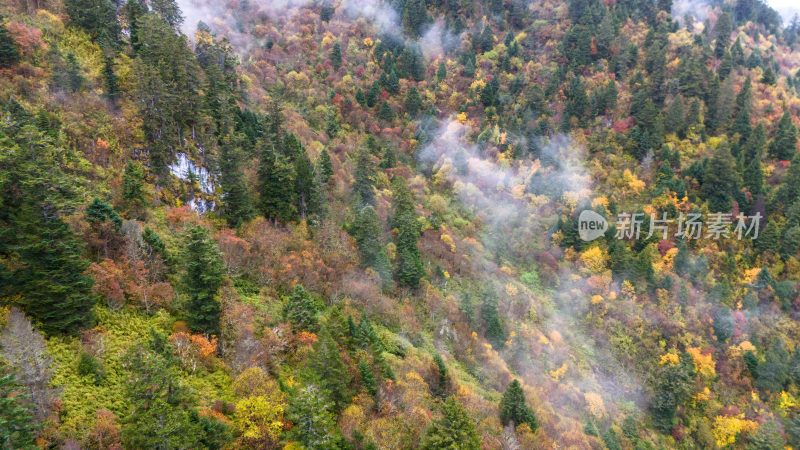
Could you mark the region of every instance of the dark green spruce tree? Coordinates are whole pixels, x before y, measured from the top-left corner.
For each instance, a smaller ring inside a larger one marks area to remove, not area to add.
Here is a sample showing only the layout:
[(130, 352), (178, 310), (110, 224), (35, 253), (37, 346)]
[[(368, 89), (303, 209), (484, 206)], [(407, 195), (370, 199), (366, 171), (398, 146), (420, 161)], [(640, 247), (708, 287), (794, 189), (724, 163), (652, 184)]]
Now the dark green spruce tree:
[(524, 423), (528, 424), (533, 432), (538, 428), (538, 422), (533, 410), (527, 405), (524, 391), (519, 381), (515, 379), (510, 384), (503, 395), (499, 405), (500, 420), (505, 425), (511, 423), (516, 427)]
[(726, 144), (721, 144), (710, 161), (707, 169), (704, 174), (703, 181), (701, 188), (701, 193), (708, 202), (709, 211), (714, 212), (730, 212), (732, 205), (732, 193), (736, 187), (736, 179), (734, 161)]
[(198, 225), (189, 228), (186, 240), (184, 255), (186, 271), (183, 278), (186, 290), (189, 298), (186, 307), (187, 322), (192, 330), (203, 332), (210, 335), (219, 335), (221, 306), (217, 294), (226, 275), (225, 265), (218, 247), (204, 227)]
[(250, 196), (241, 166), (243, 154), (234, 137), (229, 135), (223, 138), (220, 147), (220, 159), (219, 163), (220, 173), (220, 184), (223, 194), (222, 212), (227, 222), (229, 227), (236, 228), (254, 215)]
[(38, 448), (34, 445), (36, 434), (36, 428), (32, 410), (27, 401), (28, 395), (24, 392), (24, 388), (17, 383), (13, 373), (7, 373), (0, 365), (0, 447), (10, 449), (33, 449)]
[(406, 111), (411, 118), (416, 117), (419, 112), (422, 108), (422, 99), (419, 92), (416, 87), (412, 87), (408, 92), (406, 97), (405, 104)]
[(258, 210), (264, 217), (277, 223), (285, 223), (296, 219), (298, 214), (296, 205), (295, 174), (294, 167), (288, 158), (273, 151), (265, 151), (262, 155), (258, 171), (259, 195)]
[(21, 54), (19, 46), (10, 34), (5, 25), (0, 25), (0, 68), (9, 68), (14, 66), (21, 59)]
[(419, 282), (425, 274), (420, 252), (417, 246), (420, 234), (420, 228), (410, 192), (404, 178), (397, 176), (393, 181), (393, 209), (392, 226), (398, 230), (396, 237), (396, 279), (399, 285), (415, 289), (419, 286)]
[(492, 346), (499, 349), (504, 347), (506, 339), (506, 334), (499, 316), (498, 307), (497, 295), (492, 287), (487, 287), (482, 299), (480, 310), (481, 316), (485, 329), (485, 336)]
[(352, 188), (357, 200), (362, 204), (367, 205), (371, 205), (375, 203), (374, 192), (374, 183), (373, 178), (376, 172), (376, 168), (369, 151), (365, 148), (360, 148), (356, 155), (355, 167), (353, 175), (354, 177)]
[(329, 58), (333, 66), (337, 71), (341, 67), (342, 63), (342, 57), (340, 43), (336, 42), (333, 47), (330, 53)]
[(0, 166), (4, 169), (0, 175), (0, 259), (5, 260), (0, 266), (0, 298), (20, 297), (16, 304), (38, 323), (40, 330), (51, 335), (59, 333), (76, 333), (82, 328), (91, 325), (93, 320), (92, 307), (97, 299), (92, 292), (93, 279), (84, 273), (90, 263), (84, 257), (84, 244), (61, 218), (64, 211), (73, 211), (78, 202), (78, 192), (86, 181), (61, 169), (75, 163), (64, 149), (54, 146), (48, 137), (31, 126), (16, 127), (2, 126), (0, 130)]
[(308, 157), (306, 151), (301, 146), (295, 158), (294, 168), (295, 176), (295, 197), (297, 201), (297, 209), (301, 219), (305, 219), (310, 215), (317, 213), (317, 204), (315, 196), (316, 182), (311, 162)]
[(450, 396), (441, 406), (441, 417), (433, 421), (426, 431), (421, 443), (421, 449), (426, 450), (437, 450), (441, 449), (460, 450), (480, 450), (481, 442), (475, 422), (467, 413), (466, 409), (462, 406), (454, 396)]
[(109, 56), (104, 57), (104, 65), (102, 71), (105, 91), (104, 94), (114, 106), (116, 105), (120, 95), (121, 91), (118, 78), (114, 70), (114, 60)]
[(769, 154), (774, 158), (781, 160), (791, 160), (796, 152), (797, 138), (797, 130), (792, 121), (790, 111), (785, 111), (778, 124), (778, 128), (775, 137), (769, 146)]
[(319, 324), (317, 317), (318, 308), (314, 300), (311, 295), (301, 284), (297, 284), (289, 296), (284, 304), (282, 313), (285, 320), (289, 322), (295, 330), (305, 330), (313, 332), (317, 331)]
[(351, 377), (348, 373), (347, 367), (342, 360), (337, 344), (326, 327), (322, 327), (317, 340), (314, 344), (309, 366), (319, 380), (320, 386), (329, 394), (329, 398), (333, 403), (333, 410), (338, 412), (350, 402), (350, 392), (348, 386)]
[(384, 281), (391, 281), (391, 268), (382, 244), (381, 239), (383, 232), (379, 217), (372, 206), (367, 205), (359, 210), (353, 223), (349, 230), (356, 242), (360, 254), (363, 267), (371, 267), (379, 273)]

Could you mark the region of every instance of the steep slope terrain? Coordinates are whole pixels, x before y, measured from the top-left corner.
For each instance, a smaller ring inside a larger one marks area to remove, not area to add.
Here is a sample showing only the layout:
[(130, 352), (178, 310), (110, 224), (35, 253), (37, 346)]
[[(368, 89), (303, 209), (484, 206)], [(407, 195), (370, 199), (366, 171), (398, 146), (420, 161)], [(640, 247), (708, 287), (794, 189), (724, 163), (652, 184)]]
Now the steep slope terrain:
[[(779, 448), (800, 446), (800, 261), (800, 158), (797, 151), (800, 23), (784, 27), (777, 13), (758, 0), (716, 1), (702, 5), (644, 0), (487, 0), (323, 1), (16, 0), (0, 5), (0, 441), (8, 448), (488, 448)], [(590, 241), (587, 217), (602, 228)]]

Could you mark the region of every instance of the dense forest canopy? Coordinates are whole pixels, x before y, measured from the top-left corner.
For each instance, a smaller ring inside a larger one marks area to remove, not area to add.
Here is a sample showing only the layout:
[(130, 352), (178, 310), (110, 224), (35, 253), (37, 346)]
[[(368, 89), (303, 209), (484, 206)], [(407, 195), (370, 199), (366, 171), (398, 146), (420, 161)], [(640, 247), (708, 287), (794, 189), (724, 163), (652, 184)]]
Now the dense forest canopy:
[(799, 448), (800, 436), (800, 156), (797, 149), (800, 102), (800, 19), (786, 20), (761, 0), (695, 2), (663, 0), (298, 0), (294, 1), (230, 0), (9, 0), (0, 4), (0, 437), (2, 448), (536, 449)]

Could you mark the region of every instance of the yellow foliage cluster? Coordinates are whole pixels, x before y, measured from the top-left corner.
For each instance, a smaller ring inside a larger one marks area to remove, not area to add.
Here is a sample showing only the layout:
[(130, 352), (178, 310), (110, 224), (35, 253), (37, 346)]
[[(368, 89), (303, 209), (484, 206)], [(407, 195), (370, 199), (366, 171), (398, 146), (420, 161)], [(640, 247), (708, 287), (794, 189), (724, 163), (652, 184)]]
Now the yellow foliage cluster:
[(699, 347), (689, 347), (686, 351), (692, 356), (695, 366), (700, 374), (704, 376), (711, 377), (716, 375), (714, 362), (711, 354), (703, 355)]
[(552, 369), (549, 373), (551, 377), (553, 377), (556, 382), (559, 382), (561, 378), (565, 375), (566, 372), (568, 367), (566, 362), (565, 361), (560, 368), (553, 370)]
[(577, 205), (581, 195), (577, 192), (571, 191), (565, 191), (562, 196), (562, 200), (564, 203), (566, 208), (570, 209), (574, 209)]
[(792, 395), (784, 391), (781, 391), (779, 402), (779, 407), (782, 411), (786, 412), (792, 409), (798, 405), (797, 399)]
[(310, 84), (310, 80), (306, 74), (303, 72), (292, 71), (287, 74), (286, 78), (296, 87), (298, 88), (302, 87), (306, 87)]
[(606, 253), (598, 247), (592, 247), (581, 254), (581, 259), (585, 266), (590, 269), (593, 273), (597, 274), (601, 273), (606, 269), (607, 259)]
[(253, 397), (249, 397), (239, 401), (236, 405), (236, 410), (233, 422), (235, 426), (240, 433), (242, 438), (249, 441), (262, 442), (278, 442), (284, 426), (283, 418), (286, 406), (284, 403), (275, 401), (266, 396), (257, 396)]
[(470, 85), (470, 89), (474, 90), (478, 89), (482, 89), (485, 85), (486, 84), (484, 80), (478, 79), (477, 79)]
[(676, 365), (680, 362), (679, 359), (678, 355), (674, 353), (667, 353), (663, 355), (660, 358), (659, 364), (662, 365), (667, 365), (672, 366)]
[(629, 169), (625, 169), (623, 176), (624, 180), (628, 186), (634, 193), (638, 194), (642, 192), (646, 185), (645, 182), (637, 178)]
[(703, 391), (699, 392), (693, 396), (694, 400), (697, 401), (706, 401), (710, 399), (711, 397), (711, 392), (709, 388), (708, 387), (704, 387)]
[(513, 267), (506, 265), (505, 265), (499, 269), (501, 270), (500, 271), (509, 276), (514, 276), (516, 275), (516, 271)]
[(668, 250), (664, 255), (662, 260), (665, 266), (671, 268), (675, 257), (679, 251), (677, 247)]
[(593, 209), (597, 206), (600, 205), (604, 205), (602, 206), (606, 207), (609, 205), (609, 201), (607, 197), (603, 196), (600, 196), (593, 199), (591, 205)]
[(444, 242), (449, 247), (451, 252), (455, 253), (456, 249), (456, 247), (454, 241), (450, 235), (446, 234), (442, 234), (440, 238), (442, 242)]
[(740, 414), (736, 416), (717, 416), (714, 420), (712, 432), (718, 446), (723, 447), (734, 444), (739, 433), (744, 432), (751, 432), (758, 428), (758, 424), (754, 421), (744, 419), (744, 414)]
[(635, 293), (635, 289), (631, 282), (627, 280), (624, 280), (622, 284), (621, 293), (622, 297), (625, 299), (631, 299), (634, 297)]
[(519, 293), (518, 288), (514, 285), (510, 283), (507, 283), (505, 287), (505, 291), (508, 296), (510, 297), (514, 297)]
[(592, 304), (597, 304), (602, 303), (604, 299), (603, 298), (601, 295), (593, 295), (590, 300)]
[[(242, 445), (269, 448), (280, 442), (281, 434), (285, 426), (284, 416), (288, 406), (284, 395), (274, 380), (270, 377), (259, 367), (252, 367), (241, 373), (234, 382), (232, 387), (235, 395), (242, 398), (236, 403), (236, 409), (233, 419), (233, 425), (239, 432)], [(291, 379), (286, 383), (293, 384)]]
[(213, 45), (213, 36), (207, 31), (201, 30), (197, 30), (194, 37), (197, 44), (203, 44)]
[(759, 273), (762, 269), (761, 267), (755, 267), (750, 269), (746, 269), (744, 274), (743, 281), (747, 283), (754, 283)]
[(587, 404), (587, 408), (592, 415), (598, 419), (603, 417), (606, 413), (603, 400), (599, 394), (592, 392), (588, 392), (584, 394), (584, 398)]
[(748, 351), (756, 352), (756, 348), (751, 342), (747, 341), (742, 341), (739, 345), (729, 347), (728, 351), (731, 357), (737, 357), (742, 355)]
[(523, 184), (519, 184), (514, 186), (511, 188), (511, 193), (513, 197), (517, 199), (522, 198), (525, 194), (525, 190), (526, 186)]
[(326, 48), (333, 45), (333, 44), (336, 40), (336, 37), (332, 34), (330, 32), (326, 32), (326, 33), (322, 40), (321, 45), (324, 48)]

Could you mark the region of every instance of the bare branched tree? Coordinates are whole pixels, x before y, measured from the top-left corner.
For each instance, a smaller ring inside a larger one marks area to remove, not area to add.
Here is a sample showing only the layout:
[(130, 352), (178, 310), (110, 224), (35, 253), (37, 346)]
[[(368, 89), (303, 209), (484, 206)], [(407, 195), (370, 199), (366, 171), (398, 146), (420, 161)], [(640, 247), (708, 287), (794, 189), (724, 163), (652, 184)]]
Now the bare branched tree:
[(0, 335), (0, 352), (4, 358), (17, 373), (18, 381), (27, 388), (30, 399), (34, 407), (34, 415), (37, 421), (42, 421), (48, 415), (51, 401), (56, 393), (50, 386), (50, 381), (53, 370), (53, 360), (46, 352), (46, 346), (44, 338), (32, 325), (30, 321), (21, 310), (12, 307), (7, 317), (7, 325)]

